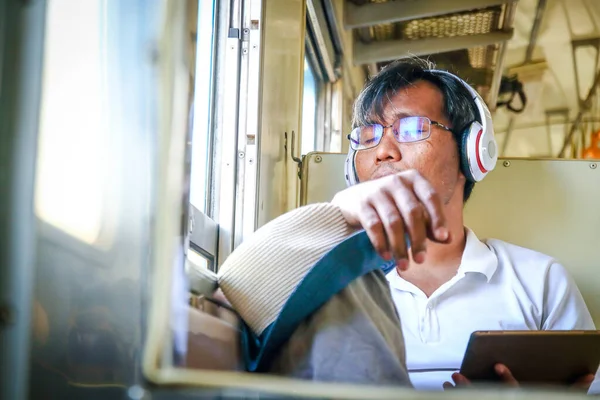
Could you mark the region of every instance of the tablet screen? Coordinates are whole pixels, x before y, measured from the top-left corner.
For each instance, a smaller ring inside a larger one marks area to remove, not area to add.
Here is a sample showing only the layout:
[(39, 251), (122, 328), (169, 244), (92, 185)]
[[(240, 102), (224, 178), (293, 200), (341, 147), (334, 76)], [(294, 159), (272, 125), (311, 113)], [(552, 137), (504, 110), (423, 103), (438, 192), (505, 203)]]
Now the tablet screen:
[(472, 381), (498, 381), (499, 378), (494, 369), (495, 365), (499, 363), (506, 365), (519, 383), (546, 384), (558, 384), (562, 385), (574, 383), (578, 379), (587, 374), (595, 374), (600, 364), (600, 331), (477, 331), (472, 334), (462, 363), (460, 372)]

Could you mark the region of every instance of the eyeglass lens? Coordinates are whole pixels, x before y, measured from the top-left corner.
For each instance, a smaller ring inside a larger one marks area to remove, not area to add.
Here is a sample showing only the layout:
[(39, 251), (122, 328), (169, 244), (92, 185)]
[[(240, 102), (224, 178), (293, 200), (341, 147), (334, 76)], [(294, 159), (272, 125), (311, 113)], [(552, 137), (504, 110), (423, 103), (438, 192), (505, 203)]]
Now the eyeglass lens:
[[(391, 127), (394, 136), (399, 143), (406, 143), (420, 141), (428, 138), (430, 134), (431, 121), (426, 117), (417, 117), (405, 117), (394, 122)], [(355, 128), (350, 135), (351, 146), (356, 150), (368, 149), (377, 146), (383, 137), (384, 129), (382, 125), (378, 124), (373, 124)]]

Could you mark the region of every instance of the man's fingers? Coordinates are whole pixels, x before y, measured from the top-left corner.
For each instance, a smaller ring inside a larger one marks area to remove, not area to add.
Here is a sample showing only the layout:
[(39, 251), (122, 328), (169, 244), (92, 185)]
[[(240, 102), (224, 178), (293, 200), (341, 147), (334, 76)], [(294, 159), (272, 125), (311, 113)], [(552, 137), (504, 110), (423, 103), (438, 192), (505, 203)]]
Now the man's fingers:
[[(409, 235), (411, 243), (411, 249), (414, 261), (421, 264), (425, 259), (427, 232), (427, 220), (423, 206), (416, 197), (409, 186), (402, 185), (391, 190), (390, 194), (393, 198), (396, 205), (401, 214), (404, 225)], [(404, 243), (404, 238), (401, 239)]]
[(519, 386), (518, 382), (514, 377), (509, 369), (509, 368), (502, 364), (496, 364), (495, 366), (495, 370), (498, 375), (499, 375), (503, 382), (511, 386), (515, 387)]
[(443, 383), (443, 386), (444, 390), (454, 389), (456, 387), (450, 382), (447, 381)]
[(577, 380), (572, 386), (573, 388), (580, 389), (587, 391), (593, 382), (595, 378), (595, 375), (590, 373), (590, 374), (585, 375)]
[(444, 205), (439, 195), (429, 183), (422, 177), (418, 174), (414, 174), (413, 189), (415, 194), (419, 200), (424, 206), (429, 217), (430, 223), (430, 230), (434, 236), (430, 239), (443, 243), (447, 242), (449, 238), (449, 232), (446, 225), (446, 221), (444, 213)]
[(449, 233), (443, 212), (444, 204), (431, 185), (415, 171), (407, 171), (349, 188), (337, 194), (331, 203), (338, 206), (348, 224), (354, 227), (361, 226), (367, 233), (376, 251), (386, 260), (395, 258), (400, 269), (408, 268), (408, 252), (406, 240), (408, 236), (413, 257), (416, 263), (422, 263), (425, 259), (427, 237), (436, 242), (448, 243)]
[(392, 199), (387, 194), (384, 194), (373, 201), (373, 205), (383, 224), (386, 240), (387, 248), (393, 255), (400, 268), (403, 269), (408, 266), (408, 261), (407, 246), (405, 242), (405, 223), (401, 214)]
[(387, 260), (391, 259), (391, 253), (389, 248), (384, 230), (384, 225), (378, 213), (372, 205), (366, 205), (359, 214), (360, 223), (365, 230), (374, 248), (383, 258)]
[(452, 374), (452, 378), (456, 385), (457, 386), (470, 386), (471, 384), (470, 380), (463, 375), (457, 372), (456, 372)]

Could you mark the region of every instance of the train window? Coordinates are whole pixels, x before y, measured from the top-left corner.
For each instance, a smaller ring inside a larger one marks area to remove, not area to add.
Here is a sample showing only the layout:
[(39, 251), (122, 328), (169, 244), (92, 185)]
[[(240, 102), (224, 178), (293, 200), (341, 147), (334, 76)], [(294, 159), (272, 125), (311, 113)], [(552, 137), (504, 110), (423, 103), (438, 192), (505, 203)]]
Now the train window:
[(194, 267), (204, 269), (209, 269), (211, 261), (206, 257), (201, 254), (200, 253), (190, 249), (188, 252), (187, 256), (189, 263), (186, 264), (186, 268)]
[(191, 261), (198, 258), (194, 256), (202, 257), (205, 261), (195, 263), (196, 265), (205, 267), (214, 271), (217, 248), (218, 225), (214, 221), (191, 204), (189, 216), (189, 240), (188, 259)]
[(215, 1), (198, 1), (198, 20), (196, 36), (196, 58), (193, 117), (192, 160), (190, 199), (191, 204), (203, 212), (207, 212), (209, 207), (211, 153), (210, 131), (212, 96), (212, 82), (214, 59), (213, 55), (215, 23)]
[(302, 142), (301, 146), (303, 155), (316, 150), (316, 136), (317, 116), (318, 94), (319, 87), (315, 71), (313, 67), (307, 58), (305, 58), (304, 65), (304, 83), (303, 92), (302, 115)]
[(101, 232), (106, 232), (107, 209), (111, 208), (115, 193), (111, 193), (110, 171), (106, 161), (116, 157), (111, 150), (112, 133), (108, 116), (110, 105), (106, 83), (106, 72), (108, 64), (105, 57), (102, 0), (77, 1), (57, 0), (48, 3), (47, 10), (44, 69), (38, 149), (35, 194), (35, 211), (40, 220), (88, 244), (97, 243)]

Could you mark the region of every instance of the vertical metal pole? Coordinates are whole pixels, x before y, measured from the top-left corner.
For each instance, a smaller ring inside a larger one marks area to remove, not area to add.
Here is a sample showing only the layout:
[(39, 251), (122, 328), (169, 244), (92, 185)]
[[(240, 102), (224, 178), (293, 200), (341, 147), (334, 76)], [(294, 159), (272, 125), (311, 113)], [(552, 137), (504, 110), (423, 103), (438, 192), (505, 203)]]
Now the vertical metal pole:
[(509, 122), (507, 130), (505, 134), (505, 138), (503, 144), (501, 154), (502, 158), (506, 156), (506, 152), (511, 135), (514, 127), (514, 123), (515, 117), (511, 116), (509, 120)]
[[(507, 40), (499, 44), (497, 57), (498, 63), (495, 67), (490, 89), (490, 94), (488, 100), (488, 105), (492, 113), (496, 110), (502, 76), (504, 69), (507, 47)], [(513, 25), (517, 5), (517, 1), (513, 3), (508, 5), (507, 4), (502, 26), (504, 30), (509, 30)]]
[(545, 110), (545, 121), (547, 137), (548, 145), (548, 154), (551, 158), (553, 153), (552, 134), (552, 127), (551, 119), (562, 118), (563, 130), (563, 139), (568, 135), (569, 115), (569, 108), (559, 108), (555, 109)]
[(33, 209), (36, 154), (41, 86), (46, 1), (2, 0), (0, 7), (0, 213), (0, 399), (18, 400), (27, 398), (32, 297), (36, 253), (35, 242), (35, 221)]
[(583, 102), (578, 113), (569, 133), (565, 139), (562, 148), (557, 156), (560, 158), (564, 157), (564, 154), (573, 136), (579, 127), (583, 119), (583, 115), (591, 108), (597, 88), (600, 83), (600, 70), (598, 70), (595, 77), (594, 81), (590, 89), (586, 98)]
[[(263, 0), (248, 0), (244, 2), (242, 48), (242, 70), (246, 78), (245, 94), (247, 103), (244, 108), (245, 112), (244, 124), (240, 124), (238, 139), (238, 151), (242, 150), (245, 155), (242, 168), (242, 160), (240, 165), (238, 181), (243, 188), (243, 196), (239, 198), (240, 202), (236, 205), (240, 210), (240, 225), (239, 236), (236, 228), (236, 246), (256, 230), (258, 223), (259, 178), (261, 129), (261, 104), (260, 104), (262, 85), (261, 73), (262, 69), (262, 53), (261, 45), (264, 20), (263, 15)], [(236, 218), (238, 214), (236, 210)]]
[(215, 189), (218, 193), (218, 202), (213, 203), (215, 220), (219, 225), (218, 265), (221, 265), (234, 248), (235, 232), (235, 201), (236, 197), (238, 157), (237, 149), (239, 104), (239, 85), (241, 54), (241, 37), (242, 33), (241, 20), (241, 0), (233, 0), (229, 2), (219, 2), (219, 14), (228, 16), (227, 32), (224, 47), (224, 52), (217, 55), (217, 69), (216, 78), (217, 84), (215, 108), (220, 111), (216, 113), (214, 131), (216, 132), (214, 149), (219, 164), (216, 169), (217, 173), (213, 179)]
[(529, 43), (526, 51), (525, 64), (531, 62), (533, 57), (533, 52), (535, 49), (543, 16), (546, 8), (547, 0), (539, 0), (534, 19), (533, 25), (531, 31)]

